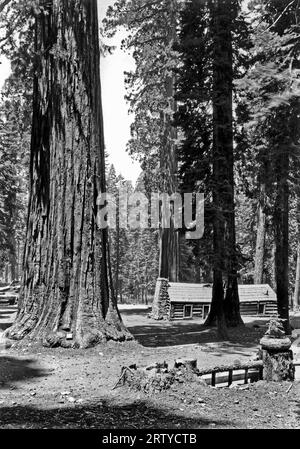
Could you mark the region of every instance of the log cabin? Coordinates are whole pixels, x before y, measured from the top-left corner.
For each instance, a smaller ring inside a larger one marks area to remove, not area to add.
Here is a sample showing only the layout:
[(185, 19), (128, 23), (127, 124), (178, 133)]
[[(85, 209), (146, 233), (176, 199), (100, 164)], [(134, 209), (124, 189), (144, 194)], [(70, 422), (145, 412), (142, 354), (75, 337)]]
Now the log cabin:
[[(170, 304), (170, 319), (173, 320), (199, 318), (205, 318), (210, 310), (212, 295), (212, 284), (178, 283), (169, 282), (168, 293)], [(276, 295), (272, 288), (267, 284), (241, 285), (238, 286), (239, 290), (240, 308), (242, 315), (261, 316), (272, 316), (277, 315), (277, 300)]]

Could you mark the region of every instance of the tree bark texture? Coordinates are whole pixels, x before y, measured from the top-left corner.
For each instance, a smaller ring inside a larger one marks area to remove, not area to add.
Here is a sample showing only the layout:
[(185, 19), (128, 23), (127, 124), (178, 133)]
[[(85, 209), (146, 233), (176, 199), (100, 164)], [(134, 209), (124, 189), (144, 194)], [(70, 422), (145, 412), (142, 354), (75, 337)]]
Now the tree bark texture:
[[(173, 194), (178, 190), (177, 175), (178, 168), (175, 141), (177, 137), (177, 133), (176, 128), (172, 125), (173, 115), (176, 110), (176, 103), (174, 100), (174, 84), (175, 80), (173, 74), (167, 76), (165, 84), (166, 98), (168, 99), (170, 112), (163, 112), (163, 117), (165, 132), (160, 157), (161, 187), (161, 191), (169, 194)], [(160, 231), (159, 274), (158, 278), (168, 278), (170, 282), (179, 282), (179, 239), (178, 232), (174, 227), (174, 209), (172, 208), (171, 213), (170, 228), (162, 228)], [(170, 7), (171, 23), (167, 25), (169, 27), (168, 38), (168, 45), (172, 45), (176, 37), (176, 9), (174, 0), (170, 0)]]
[(293, 299), (293, 306), (295, 309), (299, 309), (300, 303), (300, 198), (299, 193), (297, 188), (296, 210), (297, 224), (297, 235), (298, 239), (297, 244), (297, 257), (295, 279), (295, 283)]
[(108, 256), (108, 231), (99, 229), (96, 222), (98, 194), (105, 191), (105, 171), (103, 125), (101, 99), (97, 6), (97, 0), (53, 0), (40, 2), (41, 11), (36, 18), (35, 46), (37, 57), (37, 64), (34, 82), (33, 114), (30, 171), (30, 195), (22, 286), (17, 318), (12, 328), (8, 329), (7, 337), (20, 340), (28, 334), (31, 339), (42, 339), (47, 346), (88, 347), (107, 339), (123, 340), (131, 336), (123, 325), (113, 293)]
[(263, 379), (267, 381), (273, 381), (278, 382), (290, 380), (293, 381), (295, 374), (295, 369), (293, 363), (293, 350), (283, 351), (270, 351), (264, 349), (262, 350), (263, 370)]
[(273, 218), (274, 230), (274, 238), (276, 247), (275, 252), (275, 267), (276, 283), (277, 305), (279, 318), (286, 320), (286, 332), (290, 333), (289, 317), (288, 272), (289, 262), (288, 258), (289, 246), (289, 189), (288, 185), (289, 165), (289, 154), (287, 148), (281, 148), (277, 157), (276, 164), (276, 173), (277, 179), (275, 197), (275, 202)]
[(264, 263), (265, 251), (266, 224), (265, 202), (266, 190), (266, 186), (264, 182), (261, 182), (260, 187), (260, 192), (258, 201), (257, 222), (256, 248), (255, 253), (254, 281), (254, 284), (262, 284), (263, 282)]
[[(210, 4), (212, 16), (211, 27), (211, 33), (213, 41), (213, 187), (213, 201), (214, 215), (213, 228), (214, 236), (213, 240), (214, 248), (214, 282), (211, 311), (205, 324), (213, 323), (216, 317), (223, 329), (219, 329), (221, 334), (225, 334), (224, 325), (225, 319), (229, 325), (236, 325), (242, 322), (239, 310), (239, 301), (237, 281), (237, 264), (235, 226), (234, 185), (233, 176), (233, 121), (232, 100), (233, 81), (232, 40), (231, 30), (232, 15), (235, 7), (235, 1), (216, 0)], [(225, 272), (227, 279), (226, 297), (224, 301), (223, 276)]]

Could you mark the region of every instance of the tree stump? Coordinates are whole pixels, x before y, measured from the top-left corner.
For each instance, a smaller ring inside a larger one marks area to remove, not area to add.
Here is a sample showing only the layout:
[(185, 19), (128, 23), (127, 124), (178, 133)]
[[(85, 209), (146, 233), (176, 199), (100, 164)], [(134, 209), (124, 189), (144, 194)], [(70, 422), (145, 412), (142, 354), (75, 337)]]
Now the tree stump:
[(290, 338), (285, 335), (283, 323), (281, 319), (275, 319), (270, 321), (269, 328), (264, 337), (260, 340), (261, 348), (261, 355), (263, 363), (263, 379), (267, 381), (275, 381), (294, 380), (295, 369), (293, 363), (293, 352), (290, 350), (291, 342)]
[(293, 363), (293, 352), (290, 350), (284, 352), (280, 351), (264, 349), (262, 350), (263, 370), (263, 379), (267, 381), (274, 381), (278, 382), (286, 380), (294, 381), (294, 373), (295, 369)]

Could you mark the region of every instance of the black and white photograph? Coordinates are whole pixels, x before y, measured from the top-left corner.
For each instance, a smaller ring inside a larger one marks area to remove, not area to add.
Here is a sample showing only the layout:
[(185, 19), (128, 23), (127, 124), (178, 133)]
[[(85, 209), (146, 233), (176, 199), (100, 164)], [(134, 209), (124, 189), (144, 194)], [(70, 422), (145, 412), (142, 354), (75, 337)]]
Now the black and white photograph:
[(67, 433), (69, 446), (81, 439), (85, 445), (92, 434), (92, 447), (204, 447), (204, 434), (208, 439), (224, 430), (263, 431), (300, 429), (300, 0), (0, 0), (0, 435), (9, 431), (39, 431), (39, 439), (32, 434), (28, 441), (45, 442), (49, 431)]

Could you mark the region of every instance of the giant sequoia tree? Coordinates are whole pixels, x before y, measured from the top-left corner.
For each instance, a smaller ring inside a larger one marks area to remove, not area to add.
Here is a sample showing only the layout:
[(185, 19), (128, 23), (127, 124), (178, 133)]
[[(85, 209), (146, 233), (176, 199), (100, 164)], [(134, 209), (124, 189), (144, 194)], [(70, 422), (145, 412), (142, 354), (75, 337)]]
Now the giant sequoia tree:
[[(211, 253), (214, 283), (211, 311), (207, 320), (207, 324), (219, 323), (219, 330), (224, 336), (226, 324), (236, 326), (242, 322), (240, 317), (237, 278), (237, 257), (235, 225), (234, 178), (233, 167), (234, 157), (233, 134), (233, 82), (235, 74), (234, 46), (241, 46), (242, 27), (237, 19), (239, 11), (239, 1), (216, 0), (212, 1), (190, 0), (181, 14), (181, 25), (178, 48), (182, 62), (177, 71), (177, 87), (178, 111), (176, 115), (176, 122), (183, 132), (183, 136), (179, 150), (180, 174), (183, 189), (203, 189), (207, 198), (206, 203), (205, 220), (206, 230), (213, 228), (213, 237), (209, 234), (205, 235), (206, 241), (212, 240), (209, 245), (205, 245)], [(226, 281), (226, 294), (223, 288)]]
[(34, 79), (30, 175), (30, 196), (24, 262), (24, 271), (17, 319), (7, 333), (8, 338), (21, 339), (28, 334), (32, 338), (42, 338), (46, 345), (87, 347), (105, 339), (122, 340), (129, 335), (122, 323), (115, 300), (110, 276), (107, 231), (97, 227), (97, 196), (105, 190), (105, 166), (99, 66), (99, 52), (97, 6), (97, 0), (40, 0), (36, 8), (35, 41), (36, 63)]

